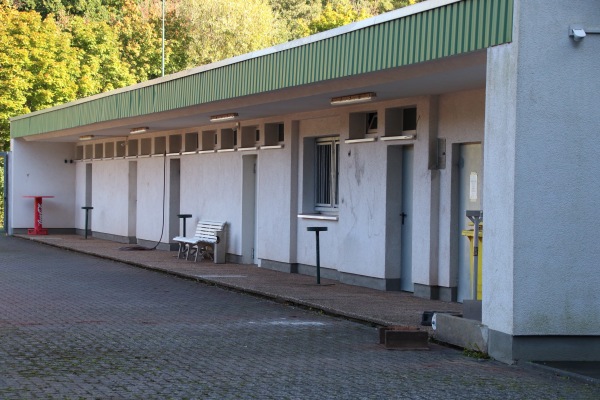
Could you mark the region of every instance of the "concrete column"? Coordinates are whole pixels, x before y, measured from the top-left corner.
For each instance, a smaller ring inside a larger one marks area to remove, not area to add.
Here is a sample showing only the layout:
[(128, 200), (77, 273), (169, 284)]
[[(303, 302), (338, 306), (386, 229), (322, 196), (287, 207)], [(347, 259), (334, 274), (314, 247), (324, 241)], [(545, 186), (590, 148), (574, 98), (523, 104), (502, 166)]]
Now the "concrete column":
[(600, 148), (598, 139), (600, 92), (598, 76), (600, 36), (591, 34), (578, 43), (568, 37), (568, 26), (575, 23), (590, 27), (597, 25), (600, 20), (600, 9), (596, 0), (569, 2), (558, 0), (515, 0), (515, 25), (512, 43), (488, 49), (485, 149), (485, 186), (484, 201), (485, 219), (483, 323), (490, 328), (489, 349), (492, 356), (509, 361), (520, 359), (553, 359), (600, 360), (600, 307), (598, 263), (600, 251), (597, 241), (597, 223), (600, 219), (600, 176), (597, 163)]
[(425, 103), (420, 103), (418, 107), (417, 140), (415, 145), (414, 186), (413, 206), (414, 210), (413, 229), (413, 280), (415, 284), (415, 295), (419, 297), (438, 298), (438, 256), (439, 224), (439, 190), (440, 186), (439, 179), (439, 171), (432, 167), (432, 160), (437, 158), (432, 150), (437, 138), (439, 111), (439, 100), (437, 96), (430, 96)]

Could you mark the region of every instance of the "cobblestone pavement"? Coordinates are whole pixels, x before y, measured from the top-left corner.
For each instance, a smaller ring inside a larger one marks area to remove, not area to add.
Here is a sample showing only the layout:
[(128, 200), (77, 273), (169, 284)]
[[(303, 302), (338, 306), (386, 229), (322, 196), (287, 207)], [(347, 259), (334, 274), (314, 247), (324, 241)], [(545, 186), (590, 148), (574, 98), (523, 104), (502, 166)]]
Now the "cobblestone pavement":
[(390, 351), (378, 346), (375, 328), (164, 274), (3, 236), (0, 240), (0, 399), (197, 399), (368, 399), (372, 398), (445, 399), (597, 399), (600, 392), (598, 387), (539, 371), (470, 358), (453, 349), (433, 345), (431, 351)]

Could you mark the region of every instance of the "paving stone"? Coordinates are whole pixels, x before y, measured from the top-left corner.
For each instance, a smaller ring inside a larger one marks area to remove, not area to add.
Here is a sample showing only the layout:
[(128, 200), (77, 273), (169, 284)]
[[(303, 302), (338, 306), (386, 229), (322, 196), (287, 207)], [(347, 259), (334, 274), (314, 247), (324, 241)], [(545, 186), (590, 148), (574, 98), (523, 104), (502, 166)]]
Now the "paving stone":
[(374, 399), (389, 398), (430, 399), (434, 398), (453, 399), (475, 398), (498, 399), (542, 398), (547, 399), (597, 399), (598, 387), (546, 373), (488, 360), (482, 361), (466, 357), (460, 351), (435, 345), (428, 351), (389, 351), (378, 344), (378, 332), (374, 327), (173, 276), (13, 238), (1, 237), (0, 245), (0, 399)]

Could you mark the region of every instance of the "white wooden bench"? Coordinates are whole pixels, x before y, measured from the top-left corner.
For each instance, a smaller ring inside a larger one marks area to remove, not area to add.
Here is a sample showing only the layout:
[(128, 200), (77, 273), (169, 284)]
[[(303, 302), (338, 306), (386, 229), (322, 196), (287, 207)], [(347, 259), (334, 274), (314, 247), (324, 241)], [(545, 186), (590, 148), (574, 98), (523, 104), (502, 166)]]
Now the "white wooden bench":
[(197, 225), (195, 233), (193, 237), (186, 237), (182, 236), (174, 237), (173, 240), (179, 244), (178, 258), (185, 257), (186, 260), (193, 256), (196, 262), (199, 255), (213, 259), (215, 263), (225, 263), (225, 259), (227, 246), (225, 230), (226, 222), (206, 221), (199, 221)]

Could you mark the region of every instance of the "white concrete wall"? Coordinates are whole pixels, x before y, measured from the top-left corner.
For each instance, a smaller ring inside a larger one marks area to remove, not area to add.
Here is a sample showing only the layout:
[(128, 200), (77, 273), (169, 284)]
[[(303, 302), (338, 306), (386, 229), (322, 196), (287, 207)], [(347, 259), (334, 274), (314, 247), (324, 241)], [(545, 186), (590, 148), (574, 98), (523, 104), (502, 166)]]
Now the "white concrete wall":
[[(297, 145), (297, 140), (292, 140), (292, 120), (285, 119), (285, 137), (284, 148), (278, 149), (262, 150), (258, 152), (258, 175), (257, 212), (258, 218), (257, 223), (258, 247), (257, 252), (259, 258), (286, 263), (295, 261), (295, 234), (293, 238), (291, 228), (296, 226), (297, 214), (297, 209), (293, 207), (296, 203), (292, 201), (293, 185), (296, 181), (292, 178), (292, 169), (296, 166), (292, 165), (292, 153)], [(296, 168), (293, 173), (298, 173)]]
[[(137, 159), (137, 198), (135, 235), (138, 239), (145, 240), (152, 242), (158, 242), (160, 238), (162, 243), (168, 243), (175, 236), (180, 233), (175, 233), (169, 232), (169, 215), (168, 211), (169, 197), (169, 157), (158, 156), (160, 157), (142, 158)], [(166, 172), (167, 180), (164, 188), (165, 192), (164, 227), (161, 240), (161, 230), (163, 227), (163, 186), (164, 180), (165, 160), (166, 162)], [(122, 199), (124, 208), (128, 206), (128, 198), (127, 196)], [(128, 164), (124, 164), (124, 174), (128, 171)], [(126, 219), (123, 223), (127, 223)]]
[(597, 223), (600, 219), (600, 175), (597, 164), (600, 147), (598, 138), (600, 93), (599, 72), (600, 35), (590, 34), (578, 45), (566, 35), (569, 24), (580, 23), (585, 27), (597, 26), (600, 19), (600, 8), (596, 0), (568, 2), (557, 0), (516, 0), (514, 43), (489, 50), (485, 155), (486, 160), (484, 198), (486, 237), (484, 288), (484, 322), (492, 329), (512, 335), (598, 335), (600, 324), (600, 310), (598, 262), (600, 254), (597, 238)]
[(205, 220), (226, 221), (228, 225), (228, 253), (241, 255), (241, 199), (242, 175), (241, 152), (227, 152), (182, 156), (181, 161), (181, 212), (193, 214), (193, 218), (188, 219), (188, 232), (195, 227), (199, 219)]
[(75, 223), (76, 208), (75, 199), (75, 165), (64, 161), (73, 159), (74, 151), (73, 143), (40, 143), (26, 142), (21, 139), (12, 139), (11, 144), (9, 179), (10, 190), (9, 195), (9, 227), (14, 228), (33, 228), (34, 222), (34, 199), (23, 198), (23, 196), (34, 195), (56, 196), (54, 199), (44, 199), (42, 203), (43, 209), (43, 228), (72, 228)]
[[(331, 236), (336, 242), (330, 246), (323, 249), (332, 250), (336, 258), (336, 266), (338, 270), (348, 273), (379, 278), (385, 278), (385, 233), (386, 209), (385, 205), (386, 171), (386, 146), (379, 142), (347, 144), (340, 143), (340, 164), (339, 183), (340, 199), (337, 232), (328, 232), (320, 236)], [(312, 252), (311, 256), (314, 261), (314, 233), (305, 232), (305, 236), (311, 236)], [(347, 139), (347, 134), (342, 136)]]
[[(119, 159), (121, 160), (101, 161), (92, 162), (92, 202), (91, 204), (94, 208), (91, 213), (92, 228), (94, 232), (109, 234), (125, 237), (128, 237), (128, 192), (129, 188), (128, 171), (128, 160)], [(85, 170), (83, 171), (84, 181), (84, 199), (85, 197)]]

